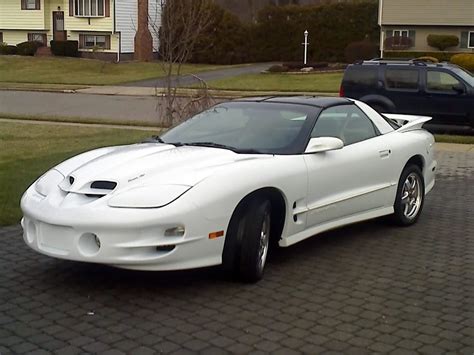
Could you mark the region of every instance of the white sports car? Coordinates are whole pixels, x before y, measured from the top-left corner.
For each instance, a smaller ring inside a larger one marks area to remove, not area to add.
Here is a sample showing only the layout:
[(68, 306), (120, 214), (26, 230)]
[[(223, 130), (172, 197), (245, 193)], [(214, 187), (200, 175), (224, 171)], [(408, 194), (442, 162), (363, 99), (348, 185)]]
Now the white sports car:
[(272, 243), (285, 247), (327, 230), (368, 219), (388, 215), (401, 225), (414, 224), (421, 213), (425, 196), (435, 185), (434, 137), (421, 127), (430, 117), (399, 115), (381, 115), (364, 103), (343, 98), (285, 97), (263, 97), (221, 103), (170, 130), (161, 136), (139, 144), (98, 149), (78, 155), (49, 170), (26, 191), (22, 199), (24, 239), (27, 245), (40, 253), (63, 259), (106, 264), (128, 269), (147, 270), (172, 270), (202, 267), (222, 264), (225, 270), (245, 281), (256, 281), (262, 277), (269, 248)]

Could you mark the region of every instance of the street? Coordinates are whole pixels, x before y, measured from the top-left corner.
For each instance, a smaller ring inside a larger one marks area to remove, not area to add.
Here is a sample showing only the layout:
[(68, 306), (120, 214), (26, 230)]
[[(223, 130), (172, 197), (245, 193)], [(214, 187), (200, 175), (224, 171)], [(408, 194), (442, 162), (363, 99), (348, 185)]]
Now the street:
[(0, 117), (3, 115), (52, 117), (63, 117), (113, 120), (118, 122), (122, 121), (138, 123), (158, 121), (159, 98), (150, 96), (89, 95), (85, 94), (54, 93), (44, 92), (10, 91), (4, 91), (0, 90)]

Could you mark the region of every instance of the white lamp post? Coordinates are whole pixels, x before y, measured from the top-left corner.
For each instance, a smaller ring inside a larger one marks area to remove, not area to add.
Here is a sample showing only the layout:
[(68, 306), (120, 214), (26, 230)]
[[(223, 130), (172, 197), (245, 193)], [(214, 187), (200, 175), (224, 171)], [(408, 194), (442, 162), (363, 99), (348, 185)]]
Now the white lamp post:
[(306, 30), (305, 29), (304, 36), (304, 44), (303, 42), (304, 48), (304, 65), (308, 64), (307, 63), (307, 56), (309, 41), (308, 43), (308, 38), (309, 32)]

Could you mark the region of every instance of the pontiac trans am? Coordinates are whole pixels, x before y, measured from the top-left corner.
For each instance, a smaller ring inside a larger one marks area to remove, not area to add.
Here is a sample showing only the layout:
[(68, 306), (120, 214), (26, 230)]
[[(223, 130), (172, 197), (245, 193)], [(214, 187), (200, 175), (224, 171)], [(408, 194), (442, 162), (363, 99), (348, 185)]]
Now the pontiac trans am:
[(230, 274), (244, 281), (253, 282), (262, 278), (268, 253), (272, 245), (286, 247), (327, 230), (360, 221), (388, 215), (399, 225), (407, 226), (416, 222), (421, 213), (425, 196), (435, 185), (434, 137), (421, 127), (430, 117), (380, 114), (364, 103), (344, 98), (286, 97), (262, 97), (221, 103), (158, 136), (138, 144), (97, 149), (78, 155), (52, 168), (31, 185), (22, 197), (24, 240), (29, 247), (48, 256), (70, 260), (106, 264), (122, 268), (142, 270), (174, 270), (220, 265)]

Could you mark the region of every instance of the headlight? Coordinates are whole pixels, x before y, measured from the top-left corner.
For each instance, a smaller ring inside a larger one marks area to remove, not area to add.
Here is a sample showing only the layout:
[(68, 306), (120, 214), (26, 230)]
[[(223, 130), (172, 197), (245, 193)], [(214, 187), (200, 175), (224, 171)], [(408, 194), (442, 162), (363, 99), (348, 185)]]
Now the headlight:
[(52, 169), (39, 178), (35, 184), (35, 190), (40, 194), (46, 197), (50, 192), (62, 182), (65, 177), (58, 171), (54, 169)]
[(147, 186), (134, 188), (123, 193), (119, 193), (108, 201), (108, 205), (111, 207), (136, 208), (155, 208), (162, 207), (172, 202), (178, 198), (191, 188), (191, 186), (183, 185), (160, 185), (156, 186)]

